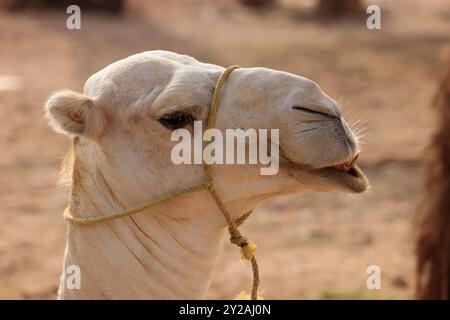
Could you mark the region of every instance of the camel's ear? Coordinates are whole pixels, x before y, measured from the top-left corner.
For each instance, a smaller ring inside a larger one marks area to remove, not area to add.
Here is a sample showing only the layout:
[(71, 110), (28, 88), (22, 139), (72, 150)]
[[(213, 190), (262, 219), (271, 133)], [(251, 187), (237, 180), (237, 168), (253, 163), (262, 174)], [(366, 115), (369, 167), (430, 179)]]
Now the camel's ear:
[(91, 137), (92, 138), (96, 136), (101, 132), (103, 125), (103, 118), (100, 111), (96, 106), (94, 100), (87, 96), (68, 90), (64, 90), (54, 93), (48, 100), (45, 105), (46, 115), (55, 131), (60, 133)]

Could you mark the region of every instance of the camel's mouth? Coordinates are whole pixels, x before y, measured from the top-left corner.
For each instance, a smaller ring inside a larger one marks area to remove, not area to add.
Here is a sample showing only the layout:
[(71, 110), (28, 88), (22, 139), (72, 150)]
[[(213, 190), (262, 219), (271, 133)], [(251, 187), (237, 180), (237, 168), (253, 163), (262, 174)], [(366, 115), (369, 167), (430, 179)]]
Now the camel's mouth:
[(309, 169), (304, 166), (298, 165), (284, 157), (289, 162), (287, 165), (289, 174), (301, 182), (317, 184), (321, 186), (334, 188), (341, 189), (356, 193), (360, 193), (366, 191), (369, 186), (368, 180), (363, 171), (355, 164), (359, 154), (356, 154), (352, 159), (345, 162), (334, 165), (316, 169)]

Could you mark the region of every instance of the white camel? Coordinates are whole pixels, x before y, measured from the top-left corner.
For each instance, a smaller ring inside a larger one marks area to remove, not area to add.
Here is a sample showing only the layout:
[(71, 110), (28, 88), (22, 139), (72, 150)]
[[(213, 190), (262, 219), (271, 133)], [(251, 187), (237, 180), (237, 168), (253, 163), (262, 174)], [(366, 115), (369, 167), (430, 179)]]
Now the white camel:
[[(46, 112), (54, 130), (72, 137), (72, 147), (65, 161), (65, 171), (71, 188), (69, 204), (74, 215), (85, 218), (99, 217), (130, 209), (163, 195), (202, 183), (204, 176), (202, 165), (175, 165), (170, 159), (171, 151), (176, 142), (171, 141), (172, 130), (183, 127), (192, 130), (193, 120), (207, 120), (215, 83), (225, 69), (220, 66), (202, 63), (189, 56), (163, 51), (148, 51), (113, 63), (89, 78), (82, 94), (66, 90), (55, 93), (46, 103)], [(241, 68), (232, 72), (223, 89), (215, 125), (220, 131), (229, 128), (279, 128), (280, 168), (276, 175), (260, 175), (259, 165), (215, 165), (211, 168), (215, 189), (235, 220), (260, 202), (273, 196), (296, 193), (303, 190), (363, 192), (368, 186), (365, 176), (354, 163), (359, 151), (357, 139), (342, 117), (338, 105), (312, 81), (296, 75), (264, 68)], [(66, 271), (60, 279), (59, 299), (200, 299), (206, 297), (214, 268), (219, 256), (226, 223), (217, 205), (205, 191), (185, 195), (150, 208), (134, 215), (88, 225), (68, 224), (68, 239), (65, 252), (64, 269), (76, 264), (81, 272), (80, 289), (68, 288)]]

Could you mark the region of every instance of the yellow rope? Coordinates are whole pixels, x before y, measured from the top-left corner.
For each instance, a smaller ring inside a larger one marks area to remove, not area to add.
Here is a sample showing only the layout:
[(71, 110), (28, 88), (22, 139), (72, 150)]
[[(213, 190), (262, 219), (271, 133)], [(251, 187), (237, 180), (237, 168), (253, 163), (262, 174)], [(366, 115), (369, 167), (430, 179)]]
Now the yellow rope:
[[(230, 235), (230, 242), (241, 248), (241, 255), (243, 259), (250, 260), (252, 267), (253, 277), (251, 295), (252, 300), (258, 300), (259, 272), (258, 265), (254, 254), (256, 250), (256, 245), (254, 244), (241, 234), (238, 228), (249, 216), (252, 211), (247, 212), (235, 221), (231, 217), (229, 212), (225, 205), (221, 200), (214, 187), (213, 180), (209, 165), (204, 164), (205, 180), (203, 184), (165, 195), (145, 204), (126, 211), (118, 212), (110, 215), (95, 217), (89, 217), (85, 218), (79, 217), (75, 217), (71, 212), (70, 206), (64, 210), (64, 218), (73, 223), (84, 225), (115, 219), (132, 215), (145, 210), (159, 203), (179, 197), (186, 194), (203, 190), (208, 190), (222, 213), (228, 225), (228, 231)], [(230, 66), (221, 75), (218, 80), (212, 98), (207, 125), (207, 129), (214, 127), (220, 98), (222, 90), (231, 72), (240, 67), (238, 66)]]
[(170, 194), (163, 196), (145, 204), (134, 208), (130, 210), (120, 212), (109, 215), (102, 216), (96, 217), (90, 217), (86, 218), (76, 217), (71, 214), (69, 206), (66, 208), (63, 215), (65, 219), (77, 224), (87, 225), (98, 222), (106, 221), (114, 219), (132, 215), (139, 212), (143, 211), (157, 204), (186, 194), (203, 190), (208, 190), (209, 186), (205, 184), (201, 184), (203, 185), (196, 186), (179, 191), (174, 192)]

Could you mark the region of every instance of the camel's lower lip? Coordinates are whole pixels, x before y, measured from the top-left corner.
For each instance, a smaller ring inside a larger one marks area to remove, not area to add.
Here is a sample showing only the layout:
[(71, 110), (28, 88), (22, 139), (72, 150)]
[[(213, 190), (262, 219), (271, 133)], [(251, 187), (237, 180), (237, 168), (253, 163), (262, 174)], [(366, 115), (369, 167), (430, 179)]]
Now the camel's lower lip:
[(311, 173), (318, 176), (331, 181), (330, 182), (339, 184), (349, 189), (353, 192), (358, 193), (364, 192), (369, 187), (369, 183), (363, 171), (355, 164), (347, 171), (341, 170), (335, 167), (328, 167), (320, 169), (315, 170), (311, 170)]
[(296, 164), (288, 160), (287, 166), (289, 174), (300, 182), (302, 183), (322, 186), (326, 189), (330, 187), (334, 189), (343, 189), (344, 191), (348, 191), (356, 193), (361, 193), (365, 191), (369, 188), (369, 182), (363, 171), (355, 164), (350, 167), (343, 170), (342, 166), (333, 166), (316, 169), (307, 168)]

